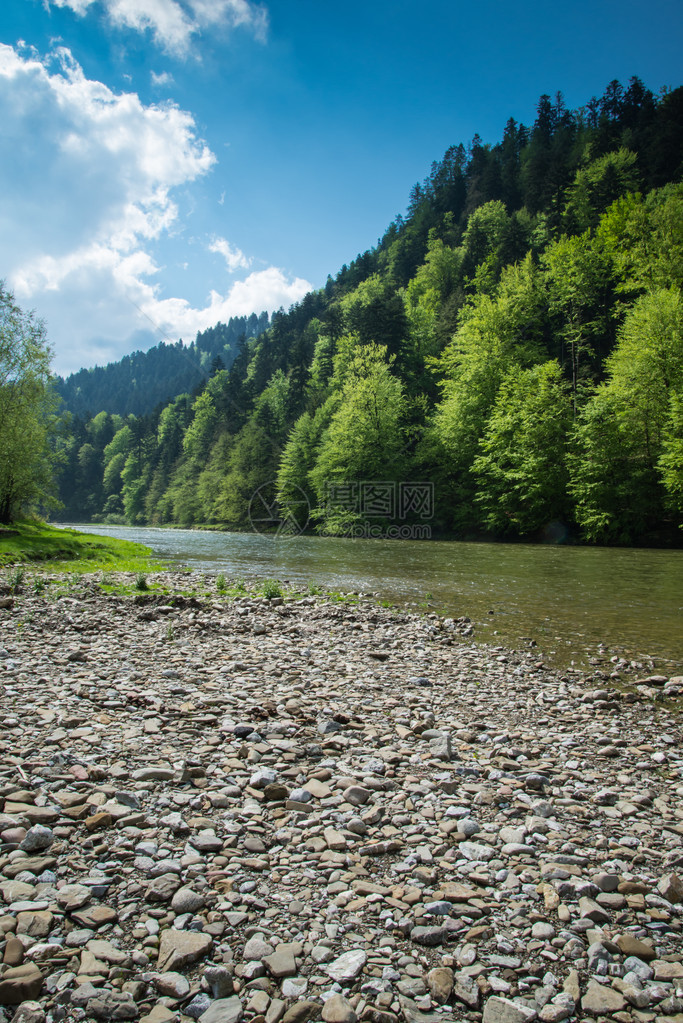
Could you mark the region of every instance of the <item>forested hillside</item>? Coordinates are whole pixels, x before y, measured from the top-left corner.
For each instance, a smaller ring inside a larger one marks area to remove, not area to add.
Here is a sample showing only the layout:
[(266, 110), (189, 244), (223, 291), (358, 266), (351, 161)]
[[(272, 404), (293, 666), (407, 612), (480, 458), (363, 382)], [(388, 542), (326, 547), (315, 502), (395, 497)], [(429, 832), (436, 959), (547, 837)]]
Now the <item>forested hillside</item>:
[[(311, 528), (343, 534), (368, 519), (380, 524), (397, 520), (390, 503), (361, 506), (362, 483), (423, 482), (433, 487), (433, 531), (444, 535), (545, 539), (572, 538), (604, 543), (680, 543), (683, 514), (683, 88), (656, 96), (633, 78), (626, 89), (613, 81), (602, 98), (573, 111), (543, 95), (531, 128), (509, 120), (498, 145), (453, 146), (411, 193), (407, 214), (391, 224), (377, 247), (360, 255), (287, 313), (276, 314), (267, 332), (244, 343), (229, 370), (216, 371), (203, 385), (145, 416), (100, 414), (76, 422), (64, 444), (62, 484), (65, 517), (87, 519), (99, 516), (134, 523), (202, 523), (244, 528), (252, 494), (261, 485), (275, 479), (283, 508), (301, 503), (303, 490), (312, 510)], [(416, 506), (401, 521), (420, 518)]]
[(65, 378), (57, 378), (56, 388), (67, 410), (80, 416), (89, 417), (96, 412), (103, 411), (120, 415), (148, 415), (159, 405), (168, 402), (184, 391), (192, 391), (203, 385), (212, 373), (231, 366), (242, 338), (256, 337), (267, 329), (270, 321), (267, 312), (233, 318), (226, 324), (220, 323), (202, 332), (198, 332), (195, 341), (186, 346), (180, 339), (176, 344), (162, 342), (146, 351), (137, 351), (103, 367), (83, 369)]

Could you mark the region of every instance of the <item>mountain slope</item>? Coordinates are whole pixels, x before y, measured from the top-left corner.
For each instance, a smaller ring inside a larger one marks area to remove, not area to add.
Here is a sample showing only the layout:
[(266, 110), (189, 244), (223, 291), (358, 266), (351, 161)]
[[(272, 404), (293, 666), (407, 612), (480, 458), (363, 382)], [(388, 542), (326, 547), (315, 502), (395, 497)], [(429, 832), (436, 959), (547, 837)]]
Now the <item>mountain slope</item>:
[(149, 414), (157, 405), (171, 400), (180, 393), (193, 391), (207, 380), (212, 371), (229, 368), (237, 353), (241, 338), (259, 336), (269, 325), (268, 313), (231, 318), (227, 324), (222, 323), (197, 334), (195, 341), (187, 346), (180, 340), (175, 345), (162, 342), (146, 351), (137, 351), (103, 367), (81, 370), (64, 378), (57, 378), (56, 388), (67, 410), (82, 417), (101, 411), (122, 415), (132, 414), (137, 416)]
[[(276, 314), (267, 332), (244, 343), (229, 370), (214, 374), (195, 397), (182, 395), (152, 416), (109, 422), (99, 417), (76, 424), (66, 446), (62, 491), (68, 516), (156, 523), (203, 523), (248, 529), (250, 500), (256, 489), (272, 480), (285, 513), (303, 502), (311, 508), (311, 527), (345, 536), (370, 525), (469, 537), (575, 538), (606, 543), (676, 543), (683, 517), (683, 88), (656, 96), (634, 78), (626, 89), (613, 81), (601, 98), (573, 111), (543, 95), (531, 128), (508, 120), (500, 144), (452, 147), (412, 191), (406, 217), (398, 217), (375, 248), (360, 255), (287, 313)], [(431, 505), (401, 502), (414, 482), (423, 484)]]

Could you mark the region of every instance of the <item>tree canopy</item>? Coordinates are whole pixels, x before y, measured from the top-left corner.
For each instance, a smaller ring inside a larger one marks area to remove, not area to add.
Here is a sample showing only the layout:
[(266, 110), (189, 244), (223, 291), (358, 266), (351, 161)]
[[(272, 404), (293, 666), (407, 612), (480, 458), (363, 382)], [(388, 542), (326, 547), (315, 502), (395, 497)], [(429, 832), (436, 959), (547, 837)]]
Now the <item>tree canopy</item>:
[(51, 351), (46, 338), (45, 326), (33, 313), (22, 310), (4, 283), (0, 281), (0, 522), (9, 523), (32, 503), (50, 501), (53, 472), (53, 456), (48, 442), (56, 422), (56, 401), (50, 382)]
[(334, 486), (424, 481), (434, 487), (433, 529), (449, 537), (564, 538), (603, 543), (681, 543), (683, 518), (683, 382), (681, 378), (681, 288), (683, 284), (683, 88), (655, 95), (634, 77), (626, 87), (615, 81), (578, 111), (568, 109), (560, 96), (541, 96), (532, 126), (508, 120), (499, 144), (452, 145), (423, 181), (412, 188), (405, 216), (397, 216), (374, 248), (360, 254), (289, 310), (276, 312), (266, 331), (243, 335), (225, 356), (206, 347), (206, 374), (158, 407), (130, 414), (102, 403), (75, 419), (64, 443), (61, 494), (71, 518), (244, 527), (253, 491), (267, 483), (287, 502), (306, 494), (318, 530), (342, 532), (366, 511), (336, 506), (327, 497)]

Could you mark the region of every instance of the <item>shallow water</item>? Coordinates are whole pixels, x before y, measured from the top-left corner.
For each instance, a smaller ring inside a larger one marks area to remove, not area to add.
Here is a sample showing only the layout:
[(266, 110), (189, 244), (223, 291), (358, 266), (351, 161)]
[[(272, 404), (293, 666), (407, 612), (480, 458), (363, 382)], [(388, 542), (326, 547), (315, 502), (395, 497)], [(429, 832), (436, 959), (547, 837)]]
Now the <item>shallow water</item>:
[(138, 541), (150, 547), (155, 554), (210, 573), (224, 572), (230, 578), (266, 577), (301, 585), (316, 583), (328, 589), (362, 592), (400, 603), (414, 602), (456, 616), (466, 615), (476, 623), (476, 639), (525, 647), (534, 639), (544, 656), (562, 663), (583, 662), (603, 645), (608, 655), (619, 653), (673, 674), (683, 667), (683, 551), (423, 541), (365, 540), (310, 537), (273, 537), (252, 533), (221, 533), (204, 531), (77, 524), (73, 528)]

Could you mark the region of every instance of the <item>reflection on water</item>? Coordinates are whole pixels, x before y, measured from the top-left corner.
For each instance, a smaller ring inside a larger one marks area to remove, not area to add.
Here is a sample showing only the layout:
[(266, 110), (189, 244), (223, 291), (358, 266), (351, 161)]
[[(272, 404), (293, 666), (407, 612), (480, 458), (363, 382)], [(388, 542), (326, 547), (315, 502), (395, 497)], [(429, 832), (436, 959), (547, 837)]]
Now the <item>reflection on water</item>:
[(136, 540), (152, 548), (155, 554), (210, 573), (221, 571), (234, 578), (272, 577), (295, 584), (319, 583), (326, 588), (377, 594), (389, 601), (427, 603), (443, 613), (469, 616), (477, 624), (476, 638), (492, 642), (522, 644), (534, 639), (546, 656), (553, 650), (561, 660), (579, 659), (602, 643), (611, 652), (624, 652), (639, 660), (651, 656), (670, 672), (683, 663), (683, 551), (380, 540), (353, 540), (304, 536), (275, 538), (251, 533), (218, 533), (202, 531), (93, 525), (77, 529)]

